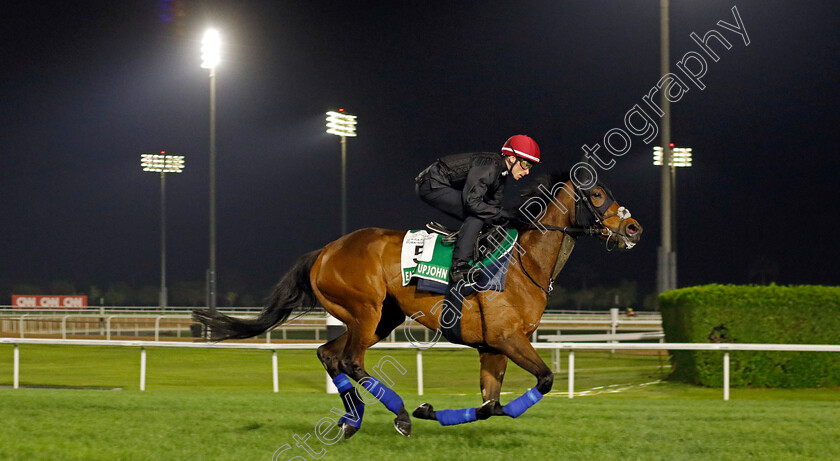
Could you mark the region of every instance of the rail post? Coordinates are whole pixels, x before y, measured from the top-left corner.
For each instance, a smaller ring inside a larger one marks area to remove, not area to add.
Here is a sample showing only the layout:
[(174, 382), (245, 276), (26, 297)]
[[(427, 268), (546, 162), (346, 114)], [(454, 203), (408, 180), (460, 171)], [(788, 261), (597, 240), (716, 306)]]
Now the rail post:
[(159, 337), (160, 321), (163, 316), (157, 316), (155, 320), (155, 327), (154, 341), (159, 341)]
[(418, 396), (422, 396), (424, 393), (423, 370), (423, 366), (422, 349), (417, 348), (417, 378)]
[(723, 392), (724, 392), (723, 396), (724, 402), (729, 400), (730, 362), (730, 358), (728, 350), (727, 352), (724, 352), (723, 363), (723, 378), (724, 382), (723, 385), (724, 387)]
[(19, 321), (20, 333), (20, 338), (24, 338), (25, 321), (25, 317), (29, 314), (22, 314), (20, 317)]
[(62, 317), (61, 326), (61, 333), (62, 339), (67, 339), (66, 336), (66, 324), (67, 318), (71, 316), (69, 315), (65, 315)]
[(19, 345), (14, 343), (13, 358), (13, 389), (18, 389), (19, 387)]
[(273, 389), (273, 393), (279, 393), (279, 385), (278, 362), (278, 358), (276, 349), (272, 351), (272, 367)]
[(111, 340), (111, 320), (113, 317), (113, 315), (106, 317), (106, 340)]
[(569, 373), (568, 374), (568, 398), (571, 399), (574, 397), (574, 382), (575, 366), (574, 359), (575, 361), (574, 353), (574, 349), (570, 349), (569, 353), (568, 362)]
[(145, 391), (146, 371), (146, 351), (145, 347), (141, 347), (141, 355), (140, 378), (140, 391)]

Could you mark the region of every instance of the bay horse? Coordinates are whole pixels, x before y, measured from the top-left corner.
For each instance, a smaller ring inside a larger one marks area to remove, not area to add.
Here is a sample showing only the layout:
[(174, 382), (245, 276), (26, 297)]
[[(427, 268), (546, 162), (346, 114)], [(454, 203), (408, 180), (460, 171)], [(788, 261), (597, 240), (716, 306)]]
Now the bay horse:
[[(553, 373), (531, 345), (529, 338), (539, 325), (553, 281), (564, 265), (578, 236), (587, 234), (601, 239), (608, 248), (631, 249), (639, 240), (643, 227), (618, 203), (606, 187), (593, 180), (586, 184), (571, 180), (568, 173), (555, 174), (538, 179), (536, 186), (523, 194), (515, 226), (520, 230), (519, 239), (509, 267), (504, 291), (477, 291), (465, 297), (460, 320), (462, 343), (477, 348), (480, 362), (480, 386), (483, 402), (480, 407), (460, 410), (434, 410), (430, 404), (422, 404), (412, 413), (416, 418), (438, 420), (442, 425), (460, 424), (497, 416), (518, 417), (552, 389)], [(395, 429), (407, 437), (411, 432), (411, 419), (399, 395), (367, 372), (363, 363), (366, 350), (387, 336), (408, 318), (434, 331), (440, 331), (445, 310), (440, 310), (443, 295), (418, 291), (414, 283), (403, 287), (400, 261), (402, 241), (407, 231), (365, 228), (353, 232), (299, 258), (274, 288), (257, 318), (239, 319), (205, 309), (194, 309), (194, 318), (208, 327), (213, 341), (253, 337), (283, 323), (295, 309), (310, 308), (318, 302), (332, 315), (346, 325), (344, 333), (318, 348), (317, 356), (337, 387), (347, 412), (338, 422), (347, 439), (360, 428), (365, 403), (349, 379), (356, 381), (395, 414)], [(506, 405), (500, 403), (500, 393), (508, 358), (538, 379), (536, 386)]]

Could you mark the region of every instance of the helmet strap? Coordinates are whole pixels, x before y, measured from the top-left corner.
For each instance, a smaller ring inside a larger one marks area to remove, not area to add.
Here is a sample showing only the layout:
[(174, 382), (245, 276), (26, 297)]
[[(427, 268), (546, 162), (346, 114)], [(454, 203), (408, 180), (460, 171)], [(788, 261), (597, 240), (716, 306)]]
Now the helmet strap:
[[(510, 155), (505, 155), (505, 162), (507, 167), (507, 171), (512, 174), (512, 169), (515, 164), (516, 164), (517, 158), (517, 157)], [(511, 162), (507, 160), (512, 158), (515, 161)]]

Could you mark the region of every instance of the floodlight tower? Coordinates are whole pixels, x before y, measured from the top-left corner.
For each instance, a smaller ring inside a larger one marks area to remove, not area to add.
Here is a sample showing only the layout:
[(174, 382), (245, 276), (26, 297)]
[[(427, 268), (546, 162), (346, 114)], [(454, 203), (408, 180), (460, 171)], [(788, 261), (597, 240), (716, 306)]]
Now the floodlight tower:
[(220, 61), (220, 55), (221, 41), (219, 33), (214, 29), (210, 29), (205, 32), (202, 42), (201, 53), (202, 62), (200, 67), (209, 69), (210, 91), (210, 221), (209, 237), (210, 243), (209, 267), (207, 275), (207, 294), (208, 308), (212, 311), (216, 310), (217, 300), (216, 273), (216, 200), (215, 187), (216, 177), (215, 173), (216, 165), (216, 134), (215, 130), (216, 120), (215, 69)]
[[(672, 174), (671, 165), (671, 118), (670, 102), (665, 91), (660, 91), (660, 106), (662, 114), (661, 146), (665, 147), (662, 151), (664, 162), (660, 169), (661, 201), (661, 244), (658, 249), (657, 280), (657, 294), (676, 288), (675, 255), (672, 248), (672, 232), (671, 215), (672, 207), (671, 200), (672, 196), (671, 189)], [(669, 52), (669, 0), (660, 0), (660, 75), (665, 76), (670, 73)]]
[(327, 117), (327, 133), (340, 136), (341, 141), (341, 207), (342, 211), (341, 228), (341, 235), (345, 235), (347, 231), (346, 183), (346, 137), (356, 137), (356, 116), (345, 113), (343, 108), (336, 111), (330, 111), (326, 113)]
[(185, 165), (184, 160), (184, 156), (176, 155), (170, 155), (161, 150), (160, 154), (141, 154), (141, 164), (143, 171), (154, 172), (159, 172), (161, 181), (161, 284), (159, 296), (160, 309), (165, 309), (167, 305), (166, 270), (166, 232), (165, 209), (165, 179), (166, 173), (181, 173)]
[[(692, 155), (693, 148), (679, 148), (670, 143), (666, 152), (660, 145), (653, 148), (653, 163), (668, 174), (667, 179), (668, 207), (667, 214), (663, 212), (663, 229), (668, 228), (667, 255), (662, 255), (665, 239), (663, 235), (663, 247), (660, 247), (660, 255), (658, 293), (677, 288), (676, 212), (676, 167), (691, 167), (693, 162)], [(663, 159), (670, 152), (669, 160), (666, 165)]]

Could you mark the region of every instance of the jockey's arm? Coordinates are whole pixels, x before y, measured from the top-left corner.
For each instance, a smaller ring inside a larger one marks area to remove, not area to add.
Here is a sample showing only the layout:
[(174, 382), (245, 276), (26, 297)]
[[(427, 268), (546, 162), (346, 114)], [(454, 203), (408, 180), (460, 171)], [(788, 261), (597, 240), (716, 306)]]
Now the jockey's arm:
[(483, 165), (472, 168), (469, 172), (462, 193), (462, 198), (467, 209), (470, 214), (484, 220), (491, 220), (497, 218), (501, 213), (501, 193), (497, 192), (492, 198), (488, 199), (486, 196), (489, 186), (493, 183), (496, 176), (495, 168), (490, 165)]

